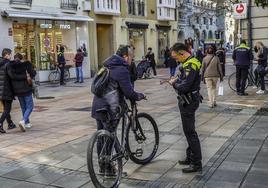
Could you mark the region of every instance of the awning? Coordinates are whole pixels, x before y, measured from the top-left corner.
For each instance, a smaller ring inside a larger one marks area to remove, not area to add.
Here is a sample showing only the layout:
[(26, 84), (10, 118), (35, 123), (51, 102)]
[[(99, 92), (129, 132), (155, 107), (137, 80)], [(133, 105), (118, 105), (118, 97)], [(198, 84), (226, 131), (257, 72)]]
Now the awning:
[(156, 24), (156, 28), (159, 30), (166, 30), (166, 31), (171, 29), (171, 26), (169, 25), (162, 25)]
[(142, 23), (132, 22), (126, 22), (126, 24), (128, 28), (139, 29), (148, 29), (149, 24)]
[(91, 17), (87, 16), (69, 15), (63, 14), (53, 14), (45, 13), (31, 12), (19, 11), (21, 12), (16, 11), (6, 10), (7, 11), (2, 11), (1, 14), (3, 17), (14, 18), (23, 18), (38, 19), (51, 20), (55, 20), (72, 21), (93, 21), (93, 19)]

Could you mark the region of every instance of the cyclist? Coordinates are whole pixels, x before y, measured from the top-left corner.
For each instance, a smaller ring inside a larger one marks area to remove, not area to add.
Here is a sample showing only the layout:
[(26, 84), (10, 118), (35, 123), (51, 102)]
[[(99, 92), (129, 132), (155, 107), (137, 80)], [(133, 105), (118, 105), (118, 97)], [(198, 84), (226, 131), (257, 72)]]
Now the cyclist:
[(260, 78), (261, 89), (255, 93), (260, 94), (264, 94), (265, 92), (265, 82), (264, 77), (266, 73), (265, 69), (267, 66), (267, 61), (268, 49), (264, 46), (262, 42), (257, 42), (254, 48), (255, 52), (257, 53), (257, 57), (258, 65), (254, 72), (255, 76), (255, 85), (259, 84), (258, 83), (258, 79)]
[(234, 51), (232, 57), (234, 61), (234, 63), (236, 67), (236, 87), (237, 95), (244, 96), (248, 95), (248, 93), (245, 93), (245, 89), (246, 83), (248, 76), (248, 72), (253, 59), (253, 55), (251, 49), (246, 45), (246, 41), (244, 40), (242, 40), (240, 46), (237, 47)]
[[(132, 48), (126, 45), (120, 45), (116, 53), (109, 58), (104, 62), (104, 66), (110, 69), (108, 87), (105, 92), (105, 94), (101, 97), (94, 96), (92, 106), (92, 118), (96, 119), (97, 125), (98, 130), (104, 129), (112, 133), (115, 132), (117, 126), (121, 117), (122, 112), (124, 111), (126, 106), (124, 98), (137, 101), (141, 100), (145, 98), (144, 94), (135, 92), (131, 83), (129, 71), (129, 65), (132, 60), (133, 54)], [(100, 173), (104, 173), (113, 175), (115, 172), (111, 164), (100, 164)], [(97, 150), (99, 155), (102, 148), (102, 143), (99, 141)], [(111, 151), (109, 150), (110, 146), (107, 146), (106, 150), (107, 156)], [(112, 139), (110, 142), (112, 143)]]

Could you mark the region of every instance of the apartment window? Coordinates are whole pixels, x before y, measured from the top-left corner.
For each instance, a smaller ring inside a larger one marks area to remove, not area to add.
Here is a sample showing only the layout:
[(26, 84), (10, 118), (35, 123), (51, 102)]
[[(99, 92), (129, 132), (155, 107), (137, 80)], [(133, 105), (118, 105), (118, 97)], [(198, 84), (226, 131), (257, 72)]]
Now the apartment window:
[(10, 0), (9, 3), (11, 4), (18, 5), (22, 5), (31, 6), (32, 2), (32, 0)]
[(169, 8), (167, 10), (167, 16), (170, 17), (170, 12), (171, 12)]
[(77, 10), (78, 5), (78, 1), (76, 0), (61, 0), (61, 8), (64, 9), (73, 10)]
[(213, 25), (213, 18), (210, 18), (210, 25)]
[(207, 20), (206, 17), (203, 17), (203, 24), (207, 24)]
[(130, 15), (145, 16), (145, 1), (143, 0), (128, 0), (128, 12)]
[(196, 23), (199, 24), (200, 22), (200, 20), (198, 16), (196, 16)]

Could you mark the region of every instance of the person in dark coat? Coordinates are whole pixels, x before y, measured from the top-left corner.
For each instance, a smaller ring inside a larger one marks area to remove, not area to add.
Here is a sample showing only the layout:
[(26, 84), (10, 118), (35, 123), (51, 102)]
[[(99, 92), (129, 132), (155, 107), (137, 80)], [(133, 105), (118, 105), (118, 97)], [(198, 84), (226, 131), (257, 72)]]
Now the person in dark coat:
[(34, 78), (36, 74), (36, 72), (33, 68), (32, 63), (28, 61), (22, 62), (23, 57), (21, 54), (17, 53), (14, 57), (14, 61), (11, 61), (7, 66), (7, 72), (9, 77), (11, 81), (11, 85), (13, 89), (14, 95), (17, 96), (20, 103), (21, 108), (23, 117), (21, 121), (20, 120), (19, 125), (22, 131), (24, 132), (27, 130), (24, 128), (31, 128), (31, 125), (29, 119), (32, 112), (34, 106), (32, 92), (33, 94), (33, 87), (32, 83), (30, 83)]
[(223, 74), (224, 77), (225, 75), (225, 69), (226, 57), (226, 53), (224, 48), (220, 48), (217, 52), (216, 50), (216, 57), (217, 55), (220, 61)]
[(58, 50), (59, 50), (57, 53), (57, 59), (59, 66), (61, 74), (60, 75), (60, 85), (65, 85), (64, 80), (64, 73), (66, 61), (64, 55), (64, 47), (62, 46), (60, 46)]
[(135, 62), (132, 60), (130, 65), (129, 66), (130, 79), (133, 87), (134, 87), (134, 83), (137, 79), (137, 68)]
[(77, 49), (77, 52), (74, 59), (76, 68), (76, 79), (75, 83), (83, 83), (83, 73), (82, 66), (84, 58), (84, 54), (81, 49)]
[(170, 57), (171, 54), (169, 53), (171, 53), (169, 48), (167, 47), (169, 46), (167, 46), (164, 52), (164, 60), (165, 58), (164, 63), (167, 68), (168, 66), (168, 61)]
[(5, 131), (3, 128), (3, 122), (6, 120), (8, 124), (8, 129), (12, 129), (17, 127), (16, 126), (11, 119), (10, 112), (11, 112), (12, 104), (14, 98), (14, 94), (10, 83), (10, 80), (7, 74), (6, 67), (9, 62), (10, 62), (11, 56), (11, 52), (13, 52), (9, 49), (5, 48), (4, 50), (3, 48), (2, 55), (3, 59), (0, 59), (0, 100), (2, 101), (4, 108), (4, 110), (1, 116), (0, 121), (0, 133), (5, 133)]
[[(132, 59), (133, 55), (132, 50), (129, 46), (121, 45), (117, 51), (115, 55), (113, 55), (104, 62), (104, 66), (110, 69), (109, 77), (109, 81), (108, 88), (105, 90), (107, 91), (102, 97), (94, 96), (92, 106), (92, 118), (96, 119), (97, 125), (97, 129), (100, 130), (104, 129), (112, 133), (115, 131), (120, 119), (120, 114), (122, 113), (122, 109), (125, 109), (125, 98), (132, 100), (137, 101), (144, 99), (146, 97), (142, 93), (138, 93), (134, 91), (131, 81), (129, 71), (129, 64)], [(100, 164), (100, 173), (104, 172), (102, 171), (113, 173), (112, 165), (108, 164)], [(107, 114), (103, 113), (101, 109), (106, 109), (110, 117), (110, 120), (107, 124)], [(102, 148), (102, 143), (99, 143), (97, 150), (99, 154)], [(109, 148), (107, 152), (109, 154)]]
[(153, 52), (152, 53), (152, 48), (150, 47), (149, 46), (148, 51), (145, 57), (145, 58), (149, 60), (147, 61), (149, 61), (151, 66), (153, 70), (154, 76), (158, 75), (157, 74), (156, 69), (156, 65), (155, 56)]
[(170, 69), (170, 77), (174, 77), (176, 72), (177, 65), (178, 65), (175, 59), (171, 57), (169, 57), (168, 60), (168, 65)]
[(199, 47), (197, 51), (196, 52), (196, 57), (202, 64), (204, 56), (202, 47)]

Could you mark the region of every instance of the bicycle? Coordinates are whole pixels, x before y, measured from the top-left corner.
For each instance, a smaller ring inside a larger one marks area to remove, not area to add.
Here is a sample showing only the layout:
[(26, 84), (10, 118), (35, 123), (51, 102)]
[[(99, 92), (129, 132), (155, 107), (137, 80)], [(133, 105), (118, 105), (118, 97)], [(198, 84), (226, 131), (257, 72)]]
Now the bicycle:
[[(58, 65), (56, 65), (56, 69), (51, 72), (50, 73), (48, 77), (48, 79), (51, 84), (55, 84), (59, 83), (60, 79), (60, 75), (61, 73), (60, 69)], [(66, 65), (64, 71), (64, 81), (67, 82), (70, 80), (70, 73), (69, 69), (73, 66), (70, 65)]]
[[(87, 163), (89, 174), (94, 185), (98, 188), (111, 188), (109, 187), (117, 188), (120, 184), (123, 168), (123, 167), (130, 158), (134, 163), (143, 165), (149, 163), (153, 159), (157, 152), (159, 144), (159, 133), (157, 125), (154, 119), (149, 114), (143, 113), (138, 113), (136, 102), (131, 102), (131, 110), (126, 104), (126, 108), (121, 119), (122, 123), (121, 138), (121, 142), (119, 142), (116, 130), (113, 134), (106, 130), (102, 130), (96, 131), (94, 135), (90, 139), (87, 151)], [(103, 113), (108, 114), (107, 110), (102, 109)], [(113, 173), (111, 176), (111, 172), (108, 168), (113, 168)], [(144, 120), (148, 123), (144, 125), (142, 120)], [(124, 164), (122, 159), (126, 160)]]
[[(249, 71), (248, 77), (246, 82), (245, 89), (247, 89), (249, 85), (253, 85), (257, 87), (261, 86), (260, 85), (260, 80), (259, 78), (256, 85), (255, 82), (255, 77), (254, 73), (251, 72), (253, 71)], [(236, 92), (236, 72), (232, 73), (228, 78), (228, 84), (231, 89)], [(268, 87), (268, 74), (266, 74), (265, 77), (265, 83)]]

